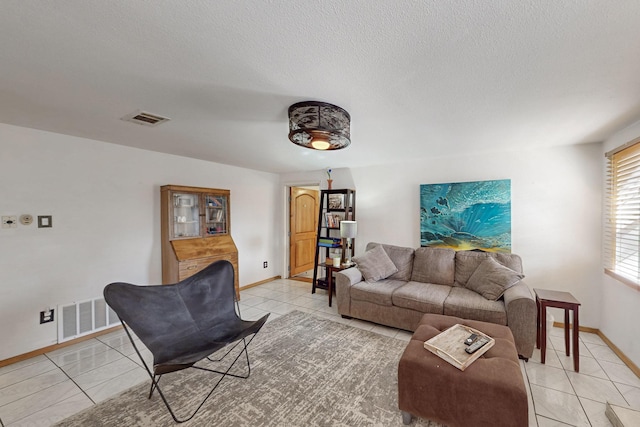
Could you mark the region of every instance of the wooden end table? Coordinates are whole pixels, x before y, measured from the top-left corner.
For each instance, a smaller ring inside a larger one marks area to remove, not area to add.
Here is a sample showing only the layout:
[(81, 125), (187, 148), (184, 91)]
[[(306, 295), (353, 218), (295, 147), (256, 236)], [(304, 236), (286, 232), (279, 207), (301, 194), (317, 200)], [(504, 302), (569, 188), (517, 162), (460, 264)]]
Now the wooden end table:
[(570, 356), (569, 331), (570, 327), (569, 320), (569, 310), (573, 310), (573, 333), (572, 337), (573, 345), (573, 359), (575, 372), (579, 372), (579, 318), (578, 314), (580, 303), (572, 294), (568, 292), (540, 289), (533, 289), (536, 296), (536, 303), (538, 311), (537, 316), (537, 327), (536, 344), (537, 348), (541, 349), (541, 363), (545, 364), (546, 348), (546, 343), (547, 339), (546, 334), (547, 330), (546, 325), (546, 311), (547, 307), (551, 307), (564, 309), (564, 324), (565, 350), (566, 356)]
[(333, 264), (327, 263), (323, 263), (319, 265), (326, 268), (327, 275), (326, 279), (327, 285), (327, 289), (329, 296), (329, 307), (333, 306), (332, 305), (333, 285), (333, 274), (334, 272), (343, 270), (354, 266), (353, 264), (348, 266), (342, 264), (338, 267), (333, 266)]

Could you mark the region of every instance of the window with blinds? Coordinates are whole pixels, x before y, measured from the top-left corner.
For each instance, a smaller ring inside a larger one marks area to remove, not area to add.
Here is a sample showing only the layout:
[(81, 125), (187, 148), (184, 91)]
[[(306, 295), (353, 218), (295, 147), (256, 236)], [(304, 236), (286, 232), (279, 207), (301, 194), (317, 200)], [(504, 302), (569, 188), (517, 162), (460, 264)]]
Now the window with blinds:
[(635, 288), (640, 288), (640, 138), (606, 154), (607, 170), (604, 241), (604, 267), (606, 273)]

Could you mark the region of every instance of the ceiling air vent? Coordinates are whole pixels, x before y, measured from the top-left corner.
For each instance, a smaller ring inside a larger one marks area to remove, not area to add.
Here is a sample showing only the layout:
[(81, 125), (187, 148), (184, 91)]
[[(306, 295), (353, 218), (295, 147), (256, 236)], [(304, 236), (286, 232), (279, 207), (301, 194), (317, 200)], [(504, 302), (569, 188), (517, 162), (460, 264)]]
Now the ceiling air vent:
[(125, 116), (120, 119), (142, 125), (149, 126), (155, 126), (171, 119), (164, 117), (139, 110), (135, 112)]

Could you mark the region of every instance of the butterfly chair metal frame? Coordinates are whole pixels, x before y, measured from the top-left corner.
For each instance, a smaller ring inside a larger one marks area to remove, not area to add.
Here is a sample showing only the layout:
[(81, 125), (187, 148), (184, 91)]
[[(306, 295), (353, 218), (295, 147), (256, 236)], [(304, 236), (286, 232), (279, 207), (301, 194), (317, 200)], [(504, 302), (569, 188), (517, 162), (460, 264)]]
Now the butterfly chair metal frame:
[[(226, 376), (245, 379), (249, 377), (251, 369), (247, 347), (268, 319), (268, 314), (255, 321), (244, 321), (239, 317), (240, 310), (234, 287), (234, 269), (228, 261), (217, 261), (193, 276), (173, 285), (140, 286), (124, 283), (113, 283), (106, 286), (104, 292), (105, 300), (119, 317), (126, 333), (151, 379), (151, 384), (148, 399), (156, 389), (172, 417), (178, 423), (191, 420), (203, 406)], [(179, 420), (159, 384), (163, 375), (188, 368), (193, 368), (222, 375), (190, 416)], [(244, 346), (226, 370), (218, 370), (194, 365), (205, 359), (214, 362), (220, 362), (241, 344)], [(148, 366), (136, 344), (132, 331), (151, 352), (154, 359), (153, 370)], [(244, 353), (248, 369), (244, 376), (229, 372)], [(231, 345), (221, 358), (213, 360), (210, 355)]]

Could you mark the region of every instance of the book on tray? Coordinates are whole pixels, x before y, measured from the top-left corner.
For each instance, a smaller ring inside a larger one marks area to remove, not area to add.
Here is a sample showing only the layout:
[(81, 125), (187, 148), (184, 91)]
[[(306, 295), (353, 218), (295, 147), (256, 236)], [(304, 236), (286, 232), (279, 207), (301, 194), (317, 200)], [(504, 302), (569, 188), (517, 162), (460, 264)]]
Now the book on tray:
[[(476, 360), (489, 350), (495, 344), (495, 340), (489, 336), (478, 330), (465, 325), (457, 324), (424, 342), (424, 347), (428, 350), (462, 371), (463, 371)], [(468, 353), (467, 349), (476, 351)], [(471, 341), (467, 341), (470, 337)], [(487, 342), (480, 346), (485, 341)]]

